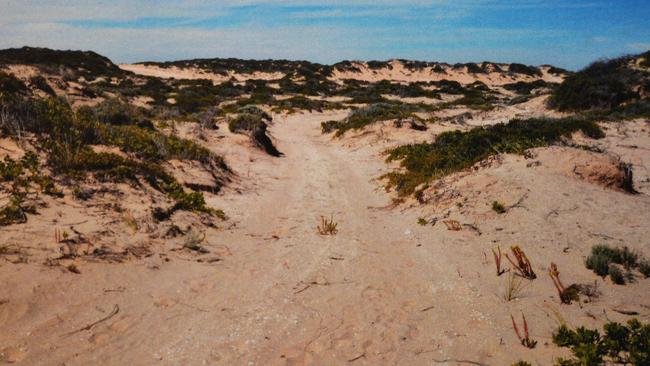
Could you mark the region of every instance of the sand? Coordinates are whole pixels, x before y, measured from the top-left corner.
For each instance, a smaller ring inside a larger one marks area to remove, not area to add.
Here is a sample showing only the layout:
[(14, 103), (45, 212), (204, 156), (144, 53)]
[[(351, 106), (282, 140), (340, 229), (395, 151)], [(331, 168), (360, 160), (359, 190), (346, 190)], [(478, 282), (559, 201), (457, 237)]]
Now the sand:
[[(123, 184), (90, 184), (84, 188), (104, 189), (89, 201), (74, 200), (69, 189), (64, 198), (42, 197), (44, 207), (25, 224), (0, 228), (0, 361), (28, 365), (343, 365), (508, 365), (520, 359), (545, 366), (568, 352), (553, 345), (550, 336), (561, 320), (573, 326), (601, 327), (608, 320), (627, 321), (629, 312), (646, 321), (650, 315), (650, 280), (640, 278), (626, 286), (615, 285), (586, 269), (582, 262), (594, 244), (625, 245), (649, 257), (650, 213), (650, 126), (646, 119), (603, 125), (608, 136), (598, 142), (577, 134), (572, 141), (604, 149), (605, 155), (564, 146), (534, 149), (527, 156), (503, 155), (478, 164), (475, 168), (436, 181), (423, 194), (424, 205), (410, 198), (398, 204), (379, 177), (397, 167), (384, 161), (386, 149), (408, 143), (432, 141), (439, 132), (503, 122), (516, 117), (562, 116), (546, 109), (544, 96), (516, 105), (481, 113), (463, 108), (434, 112), (441, 119), (424, 132), (395, 127), (392, 120), (379, 123), (336, 139), (321, 133), (320, 122), (345, 118), (347, 112), (276, 114), (269, 130), (283, 158), (273, 158), (254, 148), (247, 136), (230, 133), (224, 120), (216, 130), (203, 129), (196, 123), (175, 124), (168, 131), (199, 142), (224, 157), (234, 172), (219, 194), (205, 193), (208, 204), (224, 210), (230, 219), (217, 222), (179, 211), (168, 223), (155, 223), (150, 210), (166, 200), (160, 193)], [(491, 250), (497, 246), (506, 253), (513, 244), (526, 251), (538, 276), (512, 301), (504, 300), (505, 275), (496, 276)], [(547, 273), (551, 261), (558, 265), (563, 283), (597, 284), (600, 296), (579, 304), (562, 305)], [(214, 185), (214, 178), (195, 164), (171, 160), (166, 166), (185, 184)], [(619, 160), (633, 164), (638, 195), (627, 194), (612, 184)], [(134, 72), (159, 77), (218, 78), (198, 71), (121, 65)], [(524, 314), (528, 320), (532, 338), (540, 342), (533, 351), (522, 346), (512, 330), (510, 317)], [(393, 70), (355, 76), (369, 80), (415, 81), (431, 75), (409, 73), (395, 63)], [(182, 248), (187, 239), (174, 235), (175, 230), (196, 232), (207, 254)], [(323, 215), (339, 223), (337, 236), (319, 236), (316, 227)], [(0, 156), (20, 157), (22, 147), (6, 139), (0, 139)], [(55, 237), (64, 230), (77, 244), (63, 245)], [(493, 201), (502, 202), (509, 209), (502, 215), (490, 209)], [(462, 230), (448, 230), (443, 220), (456, 220)], [(80, 258), (52, 260), (75, 249)], [(493, 85), (513, 81), (488, 74)], [(462, 121), (448, 118), (470, 112)], [(459, 72), (454, 80), (470, 81)]]
[[(550, 334), (557, 325), (556, 313), (573, 325), (599, 326), (607, 319), (623, 321), (629, 318), (615, 310), (637, 311), (642, 319), (650, 314), (648, 308), (650, 281), (641, 279), (634, 285), (616, 286), (595, 276), (581, 264), (593, 244), (627, 245), (650, 256), (647, 245), (650, 203), (647, 184), (642, 195), (634, 196), (578, 178), (570, 169), (593, 153), (559, 147), (535, 150), (533, 158), (506, 155), (475, 172), (456, 174), (441, 182), (429, 205), (406, 203), (395, 207), (377, 177), (388, 170), (380, 151), (405, 139), (432, 139), (432, 131), (420, 132), (385, 125), (381, 136), (373, 129), (336, 140), (320, 133), (319, 122), (345, 116), (343, 112), (276, 116), (271, 132), (285, 158), (269, 158), (225, 131), (231, 164), (239, 177), (230, 189), (210, 202), (226, 210), (231, 219), (218, 229), (207, 229), (204, 245), (211, 253), (200, 255), (179, 249), (179, 241), (152, 239), (145, 229), (116, 237), (121, 245), (146, 246), (153, 254), (121, 263), (77, 259), (78, 275), (62, 267), (43, 266), (42, 259), (54, 245), (40, 246), (39, 241), (51, 243), (54, 228), (71, 226), (85, 232), (101, 229), (73, 223), (84, 219), (70, 207), (61, 213), (58, 223), (46, 225), (50, 211), (26, 224), (3, 229), (2, 240), (27, 247), (25, 263), (0, 262), (0, 342), (3, 346), (2, 358), (28, 365), (147, 364), (294, 365), (316, 364), (399, 365), (464, 364), (506, 365), (520, 359), (547, 364), (565, 352), (551, 345)], [(507, 303), (503, 298), (505, 276), (496, 277), (490, 249), (498, 245), (506, 252), (510, 245), (519, 245), (527, 252), (538, 275), (518, 299)], [(602, 295), (588, 304), (561, 305), (546, 271), (551, 260), (558, 264), (564, 283), (597, 283)], [(524, 312), (538, 346), (532, 351), (520, 345), (510, 325), (510, 314), (518, 317)], [(443, 216), (478, 228), (450, 231), (442, 224), (419, 226), (416, 219)], [(315, 229), (321, 215), (332, 216), (340, 225), (336, 236), (319, 236)], [(490, 209), (493, 199), (511, 205), (524, 197), (519, 206), (500, 216)], [(620, 146), (625, 138), (614, 134), (602, 143)], [(633, 151), (648, 148), (648, 139), (643, 137)], [(89, 328), (81, 329), (110, 315), (118, 306), (117, 314)], [(147, 215), (131, 207), (136, 218)], [(637, 179), (648, 179), (645, 169)]]

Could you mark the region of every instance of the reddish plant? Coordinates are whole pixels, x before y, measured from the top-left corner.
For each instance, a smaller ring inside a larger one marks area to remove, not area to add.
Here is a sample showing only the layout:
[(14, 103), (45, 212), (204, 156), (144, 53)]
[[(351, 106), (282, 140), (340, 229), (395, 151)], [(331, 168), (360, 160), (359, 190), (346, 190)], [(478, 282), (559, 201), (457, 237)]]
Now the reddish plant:
[(536, 278), (536, 275), (533, 270), (530, 262), (523, 250), (517, 246), (513, 246), (511, 249), (515, 258), (517, 262), (516, 264), (506, 253), (506, 257), (513, 266), (517, 270), (518, 274), (525, 278), (532, 280)]
[(513, 316), (511, 315), (512, 324), (515, 332), (522, 345), (528, 348), (535, 348), (537, 341), (530, 338), (529, 331), (526, 319), (523, 313), (522, 314), (524, 332), (523, 337), (520, 332), (516, 323)]
[(494, 257), (497, 275), (498, 277), (507, 271), (503, 269), (501, 267), (502, 258), (502, 254), (500, 248), (500, 246), (497, 246), (497, 250), (496, 252), (493, 248), (492, 251)]

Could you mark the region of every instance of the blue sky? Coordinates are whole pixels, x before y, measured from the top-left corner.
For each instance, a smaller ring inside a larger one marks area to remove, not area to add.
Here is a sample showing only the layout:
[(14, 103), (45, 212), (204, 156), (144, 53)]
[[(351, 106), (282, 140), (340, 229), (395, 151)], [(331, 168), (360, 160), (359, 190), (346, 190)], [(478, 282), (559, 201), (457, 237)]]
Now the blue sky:
[(630, 0), (607, 1), (603, 0), (525, 0), (509, 1), (487, 0), (320, 1), (310, 0), (267, 1), (245, 0), (114, 0), (110, 1), (66, 0), (0, 0), (0, 48), (28, 45), (65, 49), (92, 49), (118, 62), (131, 62), (147, 60), (169, 60), (206, 57), (276, 58), (303, 59), (330, 64), (345, 59), (363, 60), (400, 58), (450, 62), (490, 61), (534, 64), (551, 64), (575, 70), (596, 59), (650, 50), (650, 1)]

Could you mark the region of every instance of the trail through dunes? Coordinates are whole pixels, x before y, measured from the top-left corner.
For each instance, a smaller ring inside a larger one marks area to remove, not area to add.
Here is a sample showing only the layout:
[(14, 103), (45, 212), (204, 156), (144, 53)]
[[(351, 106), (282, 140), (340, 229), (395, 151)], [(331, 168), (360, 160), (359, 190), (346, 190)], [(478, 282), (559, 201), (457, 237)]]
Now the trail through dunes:
[[(513, 202), (529, 187), (525, 208), (516, 209), (507, 221), (499, 221), (487, 206), (465, 201), (479, 215), (481, 234), (464, 226), (462, 231), (447, 231), (444, 225), (417, 226), (418, 210), (392, 206), (391, 197), (375, 179), (387, 169), (377, 149), (367, 145), (355, 149), (320, 132), (320, 124), (339, 112), (277, 116), (270, 130), (284, 158), (265, 157), (238, 174), (248, 189), (218, 197), (230, 219), (222, 231), (211, 232), (202, 245), (211, 252), (199, 261), (172, 251), (121, 264), (86, 263), (80, 276), (37, 264), (2, 268), (1, 301), (10, 290), (11, 298), (0, 306), (0, 344), (5, 345), (2, 357), (31, 365), (394, 365), (505, 365), (522, 358), (549, 361), (563, 351), (549, 346), (551, 331), (557, 326), (552, 309), (560, 307), (543, 269), (549, 258), (558, 262), (566, 281), (592, 281), (593, 274), (581, 266), (572, 267), (595, 241), (634, 233), (627, 239), (640, 241), (645, 234), (639, 229), (648, 218), (648, 199), (611, 191), (562, 176), (554, 176), (560, 183), (552, 184), (517, 160), (465, 184), (495, 190)], [(500, 240), (505, 251), (510, 244), (525, 245), (541, 277), (527, 287), (521, 301), (504, 302), (501, 292), (504, 277), (495, 277), (493, 264), (486, 254)], [(597, 309), (621, 305), (643, 312), (643, 299), (629, 287), (600, 284), (604, 294), (598, 305), (562, 306), (563, 315), (578, 325), (603, 316), (618, 319), (614, 313), (602, 314)], [(525, 311), (538, 347), (531, 351), (520, 345), (510, 326), (510, 314), (518, 315)], [(338, 222), (338, 235), (321, 237), (316, 230), (321, 214)], [(598, 227), (597, 239), (572, 225), (588, 219), (587, 227)], [(617, 217), (617, 226), (595, 225), (607, 222), (607, 217)], [(463, 224), (475, 222), (456, 216)], [(625, 210), (632, 205), (640, 205), (638, 210)]]

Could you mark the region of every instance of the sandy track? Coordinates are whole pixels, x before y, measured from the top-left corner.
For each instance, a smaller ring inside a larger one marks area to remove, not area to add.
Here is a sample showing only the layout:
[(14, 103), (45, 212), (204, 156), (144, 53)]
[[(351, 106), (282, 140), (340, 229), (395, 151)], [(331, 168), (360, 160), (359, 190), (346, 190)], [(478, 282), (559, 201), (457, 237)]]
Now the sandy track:
[[(11, 305), (0, 308), (3, 327), (17, 333), (1, 336), (19, 345), (18, 358), (29, 364), (150, 364), (155, 360), (168, 364), (338, 364), (354, 359), (359, 364), (393, 363), (410, 358), (420, 350), (415, 341), (428, 339), (418, 325), (426, 315), (419, 310), (431, 305), (431, 268), (439, 267), (434, 277), (445, 276), (445, 264), (417, 254), (417, 239), (400, 225), (400, 212), (383, 209), (390, 201), (370, 179), (376, 177), (382, 163), (374, 158), (344, 151), (320, 133), (319, 123), (325, 116), (296, 116), (277, 121), (272, 130), (284, 158), (253, 166), (262, 181), (256, 191), (229, 198), (227, 210), (236, 227), (207, 238), (206, 245), (214, 253), (225, 255), (225, 261), (212, 265), (198, 263), (170, 254), (170, 263), (154, 256), (143, 263), (118, 265), (88, 264), (79, 278), (54, 271), (48, 280), (25, 284), (25, 273), (9, 274), (5, 286), (15, 289)], [(319, 215), (331, 215), (339, 222), (340, 233), (333, 237), (321, 237), (316, 232)], [(107, 315), (115, 303), (121, 310), (114, 318), (85, 331), (68, 334)], [(22, 266), (22, 271), (40, 272), (50, 270), (37, 266)]]
[[(220, 257), (222, 261), (198, 263), (196, 255), (167, 250), (143, 260), (116, 264), (83, 262), (81, 276), (37, 263), (0, 266), (0, 300), (9, 299), (0, 306), (0, 345), (9, 345), (12, 358), (28, 365), (204, 365), (467, 365), (507, 365), (519, 359), (538, 360), (544, 365), (566, 352), (551, 345), (550, 335), (557, 325), (553, 308), (573, 325), (598, 326), (607, 319), (623, 321), (627, 318), (610, 310), (621, 306), (638, 311), (647, 318), (647, 294), (650, 282), (643, 279), (633, 286), (617, 286), (600, 280), (601, 297), (596, 302), (560, 306), (544, 266), (552, 260), (558, 263), (564, 280), (590, 284), (597, 278), (580, 264), (592, 245), (603, 242), (622, 243), (644, 252), (650, 203), (646, 195), (631, 196), (555, 173), (542, 152), (540, 168), (528, 168), (524, 157), (507, 156), (503, 164), (459, 179), (455, 187), (462, 192), (459, 203), (443, 209), (463, 223), (476, 223), (484, 234), (479, 235), (471, 230), (447, 231), (442, 224), (424, 227), (416, 224), (418, 215), (432, 215), (431, 208), (388, 208), (392, 198), (373, 180), (387, 169), (372, 140), (346, 146), (352, 140), (334, 141), (320, 133), (319, 122), (344, 116), (311, 114), (277, 117), (270, 130), (284, 158), (227, 155), (235, 160), (242, 192), (217, 197), (214, 204), (228, 212), (227, 230), (209, 231), (204, 245), (212, 252), (203, 258)], [(496, 277), (488, 252), (496, 245), (522, 245), (533, 259), (539, 278), (528, 286), (520, 300), (505, 302), (502, 297), (504, 277)], [(539, 347), (530, 351), (519, 344), (510, 326), (510, 315), (525, 313)], [(529, 194), (522, 208), (498, 217), (489, 207), (494, 198), (514, 202), (524, 194)], [(339, 224), (339, 234), (328, 238), (315, 233), (320, 215), (332, 215)], [(119, 304), (119, 314), (87, 330), (75, 331), (108, 315)]]

